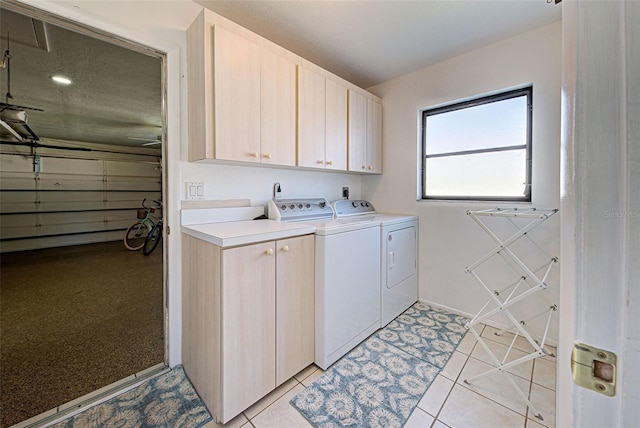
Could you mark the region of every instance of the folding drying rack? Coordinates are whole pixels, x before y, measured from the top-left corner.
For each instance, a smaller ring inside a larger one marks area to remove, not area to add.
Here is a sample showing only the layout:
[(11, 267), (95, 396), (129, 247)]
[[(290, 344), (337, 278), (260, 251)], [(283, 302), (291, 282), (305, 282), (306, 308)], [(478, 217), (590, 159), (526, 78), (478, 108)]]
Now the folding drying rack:
[[(544, 347), (552, 315), (557, 309), (557, 305), (553, 304), (548, 308), (529, 318), (520, 321), (512, 312), (514, 304), (547, 289), (547, 278), (554, 264), (558, 263), (558, 258), (550, 256), (530, 237), (529, 233), (556, 213), (558, 209), (541, 210), (534, 208), (524, 209), (514, 208), (510, 209), (495, 208), (479, 211), (467, 211), (467, 213), (487, 234), (497, 245), (473, 264), (465, 268), (465, 272), (471, 275), (489, 295), (489, 299), (471, 321), (465, 325), (492, 360), (495, 368), (463, 381), (468, 384), (497, 372), (505, 373), (510, 368), (550, 354)], [(498, 335), (510, 330), (515, 333), (504, 357), (500, 361), (473, 327), (497, 313), (503, 313), (513, 326), (494, 333)], [(518, 280), (499, 290), (491, 289), (479, 276), (475, 270), (497, 254), (520, 276)], [(531, 245), (541, 251), (546, 260), (542, 265), (531, 269), (508, 247), (524, 237)], [(500, 238), (481, 220), (485, 217), (494, 217), (503, 218), (515, 227), (516, 232), (504, 240)], [(536, 342), (527, 330), (527, 322), (542, 316), (547, 315), (546, 326), (540, 343)], [(512, 361), (507, 361), (516, 341), (519, 336), (524, 337), (533, 348), (533, 352)], [(524, 393), (510, 376), (505, 376), (538, 419), (544, 419)], [(522, 219), (526, 222), (517, 223), (514, 219)]]

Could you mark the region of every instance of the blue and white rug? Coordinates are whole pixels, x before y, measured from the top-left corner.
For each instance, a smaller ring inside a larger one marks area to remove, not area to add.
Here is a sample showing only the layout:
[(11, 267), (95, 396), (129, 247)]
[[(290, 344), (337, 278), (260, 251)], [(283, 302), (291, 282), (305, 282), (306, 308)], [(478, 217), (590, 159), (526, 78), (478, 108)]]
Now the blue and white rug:
[(467, 331), (464, 326), (468, 319), (464, 317), (443, 311), (418, 302), (404, 312), (385, 327), (374, 335), (378, 338), (414, 356), (430, 363), (442, 370)]
[(151, 379), (135, 388), (98, 405), (91, 407), (80, 413), (55, 425), (54, 428), (139, 427), (145, 428), (150, 427), (194, 428), (202, 426), (212, 419), (206, 407), (187, 378), (182, 367), (178, 366), (167, 373)]
[(379, 427), (390, 428), (403, 426), (432, 382), (454, 352), (466, 332), (464, 325), (467, 319), (435, 309), (421, 303), (416, 303), (387, 326), (371, 336), (333, 365), (318, 379), (307, 388), (295, 396), (290, 402), (314, 427), (322, 428), (337, 427)]

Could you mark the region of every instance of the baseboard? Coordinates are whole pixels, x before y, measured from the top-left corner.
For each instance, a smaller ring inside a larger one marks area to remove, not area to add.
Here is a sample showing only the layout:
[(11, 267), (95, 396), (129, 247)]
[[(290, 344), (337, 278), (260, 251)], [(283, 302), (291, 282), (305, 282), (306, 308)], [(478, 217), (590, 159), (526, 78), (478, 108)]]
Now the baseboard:
[[(430, 306), (441, 309), (454, 314), (466, 317), (472, 319), (476, 314), (467, 313), (458, 309), (447, 306), (425, 299), (419, 298), (419, 302), (423, 303)], [(495, 328), (500, 330), (511, 327), (507, 325), (490, 319), (484, 321), (484, 324), (488, 325)], [(546, 339), (546, 344), (553, 347), (558, 347), (558, 341), (548, 337)], [(541, 335), (532, 334), (533, 339), (539, 343), (542, 339)]]

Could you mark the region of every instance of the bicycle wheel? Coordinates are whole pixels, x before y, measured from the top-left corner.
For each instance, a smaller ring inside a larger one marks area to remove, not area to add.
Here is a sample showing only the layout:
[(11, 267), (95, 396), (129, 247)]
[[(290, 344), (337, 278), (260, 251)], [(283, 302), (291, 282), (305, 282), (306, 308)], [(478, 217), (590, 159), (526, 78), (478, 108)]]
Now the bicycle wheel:
[(162, 224), (158, 223), (153, 227), (151, 231), (148, 235), (143, 245), (143, 254), (148, 255), (155, 250), (158, 244), (162, 239)]
[(124, 244), (126, 248), (133, 251), (141, 249), (144, 245), (146, 239), (150, 231), (148, 226), (144, 223), (140, 222), (136, 222), (129, 227), (126, 231), (124, 238)]

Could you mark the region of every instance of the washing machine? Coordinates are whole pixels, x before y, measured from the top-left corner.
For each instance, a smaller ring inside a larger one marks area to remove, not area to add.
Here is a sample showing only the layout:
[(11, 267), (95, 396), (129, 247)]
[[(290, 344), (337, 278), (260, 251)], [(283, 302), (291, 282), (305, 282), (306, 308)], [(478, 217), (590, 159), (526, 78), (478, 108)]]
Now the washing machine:
[(414, 215), (394, 214), (385, 214), (377, 213), (371, 202), (360, 200), (340, 200), (332, 203), (337, 218), (363, 218), (380, 223), (380, 276), (381, 280), (380, 287), (381, 304), (380, 327), (385, 326), (418, 300), (418, 238), (419, 226), (418, 217)]
[(333, 207), (323, 198), (310, 198), (308, 199), (275, 199), (269, 202), (269, 218), (274, 220), (303, 222), (315, 226), (315, 363), (325, 370), (380, 327), (381, 304), (380, 287), (380, 222), (372, 216), (355, 216), (347, 218), (333, 218)]

